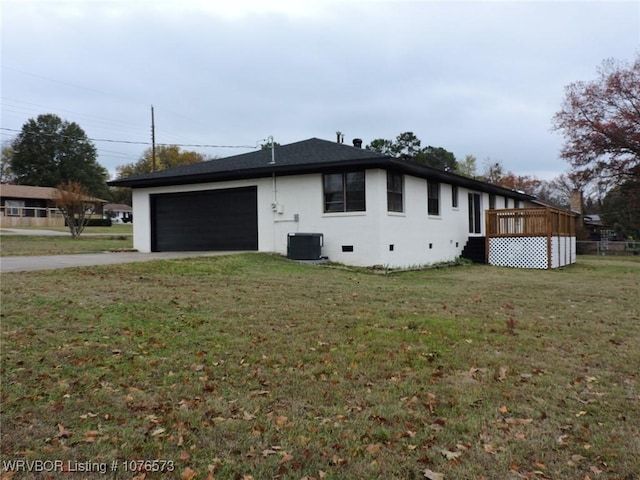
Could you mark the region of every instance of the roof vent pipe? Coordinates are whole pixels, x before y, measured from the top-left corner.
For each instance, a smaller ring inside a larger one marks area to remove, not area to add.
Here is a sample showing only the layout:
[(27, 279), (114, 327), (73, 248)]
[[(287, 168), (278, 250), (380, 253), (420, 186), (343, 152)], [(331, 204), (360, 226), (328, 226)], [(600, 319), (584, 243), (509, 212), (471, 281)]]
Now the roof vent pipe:
[(269, 141), (270, 148), (271, 152), (271, 159), (270, 163), (271, 165), (275, 164), (275, 151), (274, 153), (275, 145), (273, 136), (269, 136), (267, 140)]
[(338, 131), (336, 131), (337, 143), (342, 144), (344, 141), (344, 135), (342, 132)]
[(353, 141), (353, 146), (357, 148), (362, 148), (362, 143), (363, 143), (362, 139), (358, 138), (354, 138)]

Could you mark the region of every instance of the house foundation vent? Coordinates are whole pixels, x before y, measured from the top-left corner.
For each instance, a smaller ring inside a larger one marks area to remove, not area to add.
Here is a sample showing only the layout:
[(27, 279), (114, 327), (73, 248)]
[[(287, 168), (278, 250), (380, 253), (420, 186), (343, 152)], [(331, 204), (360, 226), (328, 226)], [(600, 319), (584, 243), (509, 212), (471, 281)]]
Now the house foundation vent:
[(287, 258), (295, 260), (317, 260), (321, 258), (321, 249), (323, 245), (323, 234), (319, 233), (301, 233), (289, 233), (287, 237)]

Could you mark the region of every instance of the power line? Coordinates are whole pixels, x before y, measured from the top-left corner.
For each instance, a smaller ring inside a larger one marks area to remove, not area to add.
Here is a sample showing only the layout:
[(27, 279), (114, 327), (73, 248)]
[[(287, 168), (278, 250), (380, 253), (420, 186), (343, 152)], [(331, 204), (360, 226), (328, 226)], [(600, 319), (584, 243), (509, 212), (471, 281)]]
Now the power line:
[[(140, 127), (139, 124), (120, 120), (116, 120), (89, 114), (83, 113), (68, 109), (33, 103), (13, 99), (5, 97), (0, 97), (0, 105), (2, 105), (4, 110), (12, 113), (23, 114), (27, 111), (37, 112), (42, 110), (42, 108), (58, 112), (65, 112), (86, 118), (93, 122), (96, 121), (103, 124), (110, 124), (112, 128), (122, 128)], [(25, 111), (9, 110), (11, 109), (20, 109)]]
[(137, 101), (107, 92), (75, 84), (68, 82), (62, 81), (48, 77), (23, 71), (6, 65), (2, 65), (2, 69), (4, 69), (19, 73), (28, 76), (41, 79), (60, 84), (65, 85), (84, 90), (121, 99), (129, 102), (141, 104), (142, 102)]
[[(188, 144), (166, 143), (156, 143), (157, 146), (168, 146), (187, 147), (210, 148), (224, 148), (255, 149), (259, 148), (255, 145), (225, 145), (203, 144)], [(138, 145), (152, 145), (151, 142), (135, 141), (121, 140), (89, 138), (87, 139), (93, 142), (101, 142), (125, 144)], [(20, 133), (20, 130), (8, 128), (0, 127), (0, 130)], [(55, 134), (44, 133), (44, 135), (54, 136)], [(65, 137), (65, 135), (59, 135)]]

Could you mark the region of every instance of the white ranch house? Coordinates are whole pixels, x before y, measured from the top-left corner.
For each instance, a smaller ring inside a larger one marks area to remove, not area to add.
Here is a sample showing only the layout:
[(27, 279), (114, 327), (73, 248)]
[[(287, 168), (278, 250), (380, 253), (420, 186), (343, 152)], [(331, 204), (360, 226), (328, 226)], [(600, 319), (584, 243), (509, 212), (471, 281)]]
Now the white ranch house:
[[(571, 234), (569, 215), (553, 209), (539, 207), (534, 198), (522, 193), (352, 146), (313, 138), (308, 140), (259, 151), (112, 181), (110, 185), (132, 187), (134, 226), (134, 247), (140, 251), (247, 250), (291, 254), (291, 243), (321, 238), (312, 234), (322, 234), (320, 255), (333, 261), (351, 265), (404, 268), (453, 260), (462, 256), (483, 262), (520, 267), (549, 268), (575, 262), (575, 234)], [(500, 215), (498, 220), (490, 224), (488, 210)], [(488, 234), (499, 239), (490, 253), (491, 243)], [(555, 230), (552, 215), (563, 219)], [(528, 216), (516, 215), (527, 208)]]

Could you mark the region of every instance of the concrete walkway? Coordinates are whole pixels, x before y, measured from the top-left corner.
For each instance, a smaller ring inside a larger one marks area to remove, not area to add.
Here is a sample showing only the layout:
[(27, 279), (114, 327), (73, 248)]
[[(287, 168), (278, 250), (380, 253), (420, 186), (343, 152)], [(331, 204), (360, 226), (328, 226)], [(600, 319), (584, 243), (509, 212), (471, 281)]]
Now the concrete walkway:
[(165, 260), (206, 256), (228, 255), (241, 252), (228, 252), (155, 252), (151, 253), (129, 252), (114, 252), (41, 256), (12, 256), (0, 258), (0, 273), (20, 272), (91, 266), (130, 263), (159, 260)]

